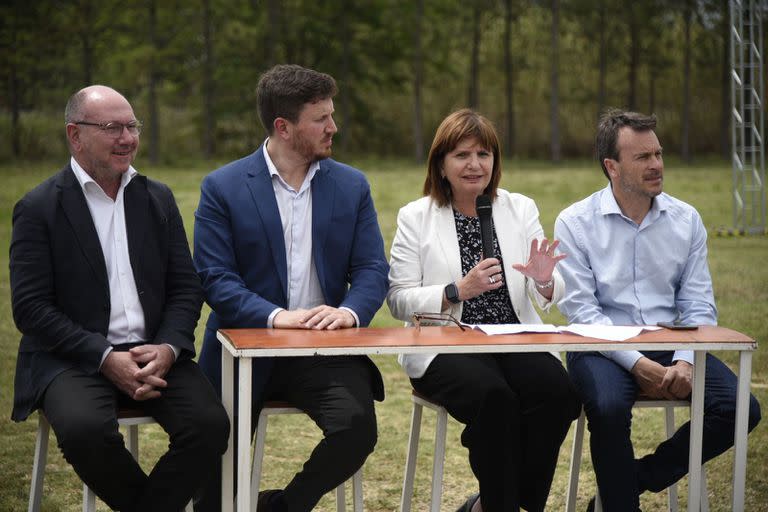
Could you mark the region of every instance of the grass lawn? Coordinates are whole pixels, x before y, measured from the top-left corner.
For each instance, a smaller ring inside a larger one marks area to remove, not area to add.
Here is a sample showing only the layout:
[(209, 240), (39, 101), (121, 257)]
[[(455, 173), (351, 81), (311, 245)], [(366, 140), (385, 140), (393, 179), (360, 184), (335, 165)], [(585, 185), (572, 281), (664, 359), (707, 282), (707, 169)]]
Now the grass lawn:
[[(672, 162), (667, 165), (665, 190), (698, 208), (710, 233), (709, 258), (721, 324), (743, 332), (761, 341), (768, 340), (768, 237), (714, 237), (717, 228), (731, 226), (731, 168), (720, 162), (684, 167)], [(19, 335), (12, 321), (8, 272), (8, 252), (13, 204), (29, 189), (57, 170), (65, 161), (49, 164), (24, 164), (0, 166), (0, 290), (0, 462), (0, 511), (26, 510), (36, 427), (36, 416), (21, 424), (10, 422), (13, 382)], [(365, 510), (374, 512), (398, 510), (410, 416), (410, 384), (392, 355), (374, 358), (384, 377), (388, 398), (377, 406), (379, 438), (376, 450), (369, 458), (364, 469)], [(544, 163), (510, 161), (506, 166), (501, 186), (530, 196), (536, 200), (545, 232), (551, 234), (554, 220), (561, 209), (606, 185), (601, 170), (592, 162), (577, 162), (554, 167)], [(365, 171), (370, 181), (387, 250), (394, 235), (397, 209), (420, 195), (424, 169), (398, 160), (350, 161)], [(319, 438), (319, 432), (307, 418), (289, 416), (270, 419), (262, 488), (283, 487), (303, 461)], [(81, 482), (58, 452), (52, 438), (45, 481), (43, 511), (80, 511)], [(451, 419), (444, 479), (443, 510), (453, 510), (478, 488), (467, 462), (467, 452), (459, 443), (460, 425)], [(200, 163), (184, 168), (147, 168), (139, 161), (137, 165), (141, 172), (170, 185), (177, 197), (190, 237), (201, 178), (217, 165)], [(765, 421), (749, 436), (746, 511), (768, 510), (768, 475), (759, 468), (768, 463), (768, 429)], [(732, 455), (730, 451), (707, 465), (711, 511), (730, 510)], [(413, 510), (427, 510), (434, 416), (427, 411), (425, 415)], [(650, 450), (663, 438), (663, 415), (657, 410), (640, 410), (635, 415), (633, 438), (639, 455)], [(563, 444), (549, 501), (549, 509), (561, 511), (564, 507), (572, 432)], [(141, 427), (141, 462), (149, 469), (165, 449), (168, 439), (158, 427)], [(768, 408), (768, 354), (758, 349), (753, 359), (752, 392)], [(589, 455), (585, 447), (580, 483), (578, 510), (584, 509), (595, 488)], [(666, 505), (666, 494), (652, 495), (646, 492), (641, 499), (643, 510), (662, 510)], [(375, 318), (373, 326), (398, 326), (384, 305)], [(335, 511), (335, 501), (329, 493), (316, 510)], [(562, 325), (563, 317), (553, 311), (544, 320)], [(680, 502), (684, 505), (687, 499), (685, 478), (681, 483)], [(720, 356), (734, 368), (735, 355), (723, 352)], [(204, 309), (197, 333), (199, 341), (208, 309)], [(679, 413), (678, 423), (685, 421), (685, 413)]]

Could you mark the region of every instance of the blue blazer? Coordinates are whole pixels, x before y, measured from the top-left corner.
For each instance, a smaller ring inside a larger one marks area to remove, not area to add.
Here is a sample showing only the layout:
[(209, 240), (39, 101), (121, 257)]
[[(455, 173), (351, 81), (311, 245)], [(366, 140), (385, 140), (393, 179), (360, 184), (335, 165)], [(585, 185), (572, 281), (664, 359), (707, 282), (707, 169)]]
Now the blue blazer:
[[(203, 285), (206, 299), (212, 310), (208, 320), (199, 363), (217, 389), (221, 388), (221, 347), (214, 334), (218, 328), (266, 328), (268, 316), (277, 307), (287, 308), (287, 264), (281, 220), (267, 164), (260, 146), (253, 154), (228, 164), (206, 176), (201, 185), (201, 198), (195, 215), (194, 238), (194, 262)], [(388, 289), (388, 266), (384, 253), (382, 238), (368, 183), (361, 171), (326, 158), (312, 180), (312, 255), (326, 304), (335, 307), (347, 306), (358, 315), (361, 327), (367, 326), (382, 304)], [(258, 402), (272, 365), (271, 358), (254, 359), (254, 400)], [(374, 387), (377, 400), (383, 399), (383, 383), (376, 369)]]

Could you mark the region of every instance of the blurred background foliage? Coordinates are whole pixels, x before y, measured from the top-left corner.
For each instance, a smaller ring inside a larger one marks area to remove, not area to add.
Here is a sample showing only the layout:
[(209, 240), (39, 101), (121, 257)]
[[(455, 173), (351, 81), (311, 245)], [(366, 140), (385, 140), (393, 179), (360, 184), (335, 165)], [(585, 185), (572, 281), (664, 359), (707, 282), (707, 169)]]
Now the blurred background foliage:
[(189, 160), (231, 158), (253, 151), (265, 135), (256, 114), (254, 89), (260, 74), (275, 63), (296, 63), (332, 74), (341, 86), (334, 105), (340, 130), (335, 153), (343, 158), (363, 155), (423, 159), (437, 124), (450, 111), (469, 105), (495, 121), (508, 156), (554, 160), (590, 156), (596, 117), (607, 105), (657, 113), (660, 119), (659, 135), (667, 150), (687, 161), (702, 155), (727, 155), (730, 139), (728, 112), (730, 106), (728, 0), (471, 0), (337, 0), (333, 1), (269, 0), (5, 0), (0, 7), (0, 160), (59, 158), (66, 153), (62, 112), (68, 95), (90, 83), (104, 83), (124, 92), (145, 125), (142, 155), (152, 163), (177, 163)]

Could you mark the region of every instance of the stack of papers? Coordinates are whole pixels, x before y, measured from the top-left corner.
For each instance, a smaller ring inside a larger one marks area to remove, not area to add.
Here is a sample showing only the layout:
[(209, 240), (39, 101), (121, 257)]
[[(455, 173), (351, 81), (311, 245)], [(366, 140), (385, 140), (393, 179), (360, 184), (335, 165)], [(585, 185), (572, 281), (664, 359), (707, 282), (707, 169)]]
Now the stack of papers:
[(574, 324), (559, 327), (549, 324), (480, 324), (472, 325), (466, 324), (469, 328), (477, 329), (488, 335), (494, 335), (528, 333), (562, 333), (566, 332), (582, 336), (613, 341), (624, 341), (638, 335), (643, 331), (654, 331), (662, 328), (655, 326), (620, 326), (593, 324)]

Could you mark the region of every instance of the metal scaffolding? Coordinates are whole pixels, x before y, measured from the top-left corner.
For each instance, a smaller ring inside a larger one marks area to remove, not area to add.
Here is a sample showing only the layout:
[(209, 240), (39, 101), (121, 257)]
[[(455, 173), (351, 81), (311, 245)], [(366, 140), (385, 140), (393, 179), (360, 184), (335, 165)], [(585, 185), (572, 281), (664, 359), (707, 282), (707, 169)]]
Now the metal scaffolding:
[(733, 226), (737, 232), (748, 234), (765, 233), (766, 229), (765, 161), (764, 138), (764, 99), (765, 91), (763, 81), (763, 41), (762, 22), (767, 9), (767, 0), (730, 0), (731, 39), (732, 128)]

